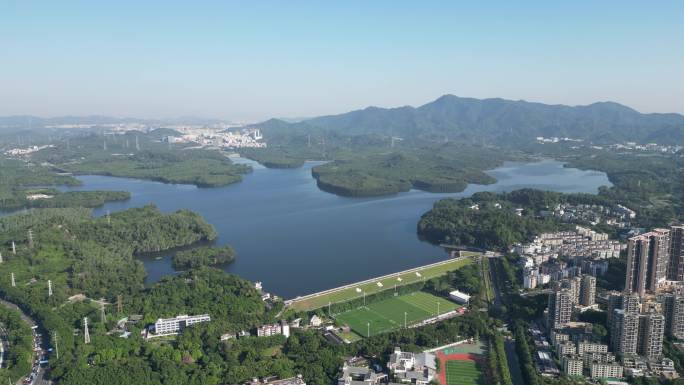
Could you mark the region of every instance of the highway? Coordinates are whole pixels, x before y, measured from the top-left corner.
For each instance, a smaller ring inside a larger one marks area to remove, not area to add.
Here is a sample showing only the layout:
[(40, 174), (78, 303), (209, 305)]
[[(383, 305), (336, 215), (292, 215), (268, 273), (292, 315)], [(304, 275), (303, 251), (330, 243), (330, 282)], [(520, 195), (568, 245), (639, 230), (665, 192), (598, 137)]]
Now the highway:
[[(53, 382), (45, 378), (45, 370), (46, 369), (35, 363), (38, 361), (38, 354), (34, 353), (34, 365), (31, 371), (36, 373), (32, 382), (24, 382), (25, 378), (16, 379), (15, 385), (31, 384), (32, 385), (52, 385)], [(37, 346), (41, 351), (45, 351), (41, 339), (37, 339), (36, 330), (35, 326), (37, 325), (35, 321), (24, 313), (18, 306), (10, 302), (0, 299), (0, 304), (10, 309), (18, 311), (21, 315), (21, 319), (29, 325), (33, 331), (34, 344), (38, 340)], [(31, 374), (28, 372), (27, 376)]]

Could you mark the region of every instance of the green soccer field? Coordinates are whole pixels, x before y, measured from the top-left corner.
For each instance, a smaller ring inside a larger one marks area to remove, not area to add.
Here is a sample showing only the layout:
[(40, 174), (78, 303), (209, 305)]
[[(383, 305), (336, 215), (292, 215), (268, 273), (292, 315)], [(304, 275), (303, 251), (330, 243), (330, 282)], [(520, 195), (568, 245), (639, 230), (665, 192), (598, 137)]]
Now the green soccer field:
[(446, 362), (446, 379), (447, 385), (484, 385), (484, 380), (482, 374), (474, 361), (469, 361), (451, 360)]
[(429, 318), (436, 316), (438, 311), (442, 314), (455, 309), (460, 306), (445, 299), (437, 297), (428, 293), (419, 291), (380, 301), (352, 310), (339, 314), (335, 317), (338, 323), (342, 325), (348, 325), (353, 331), (362, 336), (370, 336), (404, 327), (404, 322), (408, 326)]
[[(294, 299), (290, 305), (293, 309), (307, 311), (317, 309), (332, 304), (343, 302), (362, 297), (364, 292), (368, 295), (391, 289), (397, 286), (401, 286), (444, 275), (451, 271), (457, 270), (473, 262), (473, 258), (466, 258), (446, 262), (437, 266), (428, 266), (419, 270), (419, 275), (414, 272), (408, 272), (394, 274), (379, 280), (364, 283), (354, 286), (346, 287), (334, 290), (321, 294)], [(475, 256), (479, 253), (465, 252), (462, 255)], [(378, 286), (378, 281), (383, 286)]]

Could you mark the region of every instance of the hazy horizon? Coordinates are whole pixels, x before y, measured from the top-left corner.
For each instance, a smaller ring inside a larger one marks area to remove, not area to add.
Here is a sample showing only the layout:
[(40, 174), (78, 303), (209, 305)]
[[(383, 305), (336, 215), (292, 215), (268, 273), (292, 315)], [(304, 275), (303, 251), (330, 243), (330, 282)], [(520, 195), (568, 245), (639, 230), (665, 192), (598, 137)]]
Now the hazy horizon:
[(569, 4), (530, 3), (462, 4), (431, 2), (416, 4), (398, 2), (292, 3), (267, 2), (243, 3), (208, 1), (193, 5), (170, 2), (119, 2), (112, 4), (74, 1), (69, 3), (12, 1), (4, 5), (0, 18), (0, 48), (8, 59), (0, 64), (0, 116), (31, 115), (44, 117), (94, 115), (162, 119), (191, 116), (249, 123), (272, 118), (310, 117), (342, 113), (371, 106), (386, 107), (419, 106), (446, 94), (477, 98), (501, 98), (553, 104), (582, 105), (611, 100), (645, 113), (684, 113), (684, 51), (682, 47), (684, 4), (675, 1), (661, 2), (656, 8), (647, 4), (580, 1)]

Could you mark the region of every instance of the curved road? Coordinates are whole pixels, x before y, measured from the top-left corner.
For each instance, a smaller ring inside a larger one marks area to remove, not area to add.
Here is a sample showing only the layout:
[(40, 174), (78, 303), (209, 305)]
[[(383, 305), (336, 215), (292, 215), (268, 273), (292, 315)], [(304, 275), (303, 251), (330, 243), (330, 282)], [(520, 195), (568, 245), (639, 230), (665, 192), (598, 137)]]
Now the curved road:
[[(34, 320), (27, 315), (16, 305), (10, 302), (0, 299), (0, 304), (10, 309), (15, 310), (19, 312), (22, 320), (28, 324), (34, 331), (34, 327), (38, 324)], [(52, 381), (45, 378), (45, 369), (38, 364), (37, 367), (33, 367), (37, 370), (37, 374), (35, 380), (30, 384), (35, 385), (53, 385)], [(16, 380), (17, 385), (23, 384), (24, 377)], [(35, 362), (37, 358), (35, 352), (34, 354), (33, 361)]]

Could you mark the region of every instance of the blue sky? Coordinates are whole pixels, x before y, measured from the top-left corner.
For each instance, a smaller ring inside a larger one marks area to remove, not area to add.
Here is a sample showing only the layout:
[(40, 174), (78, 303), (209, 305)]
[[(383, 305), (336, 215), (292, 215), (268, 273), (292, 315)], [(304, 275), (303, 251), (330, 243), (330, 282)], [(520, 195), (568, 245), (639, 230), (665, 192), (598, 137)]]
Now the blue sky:
[(637, 2), (627, 1), (499, 1), (466, 2), (446, 1), (184, 1), (4, 1), (0, 2), (0, 115), (27, 114), (46, 116), (73, 114), (100, 114), (121, 116), (162, 117), (193, 115), (245, 121), (276, 117), (313, 116), (372, 106), (420, 105), (447, 93), (480, 98), (497, 97), (574, 105), (609, 100), (623, 103), (645, 112), (684, 112), (684, 1)]

